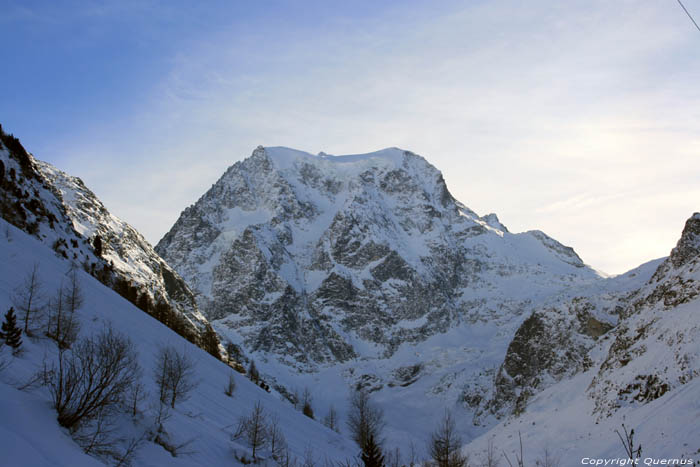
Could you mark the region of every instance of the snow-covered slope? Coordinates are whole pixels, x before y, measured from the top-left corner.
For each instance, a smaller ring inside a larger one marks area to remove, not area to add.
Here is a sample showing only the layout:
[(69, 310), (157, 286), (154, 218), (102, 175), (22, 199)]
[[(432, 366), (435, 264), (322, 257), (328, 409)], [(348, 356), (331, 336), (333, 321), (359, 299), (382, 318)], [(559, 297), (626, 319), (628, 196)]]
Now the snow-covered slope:
[[(279, 425), (295, 458), (301, 462), (310, 451), (316, 464), (331, 460), (342, 461), (356, 455), (356, 450), (352, 442), (304, 416), (289, 405), (251, 383), (243, 376), (183, 339), (84, 272), (78, 270), (78, 278), (85, 298), (84, 305), (76, 312), (81, 325), (81, 336), (89, 336), (109, 326), (130, 338), (135, 347), (143, 372), (141, 379), (147, 392), (146, 399), (138, 405), (140, 414), (136, 418), (126, 417), (118, 423), (114, 446), (118, 450), (123, 450), (129, 440), (154, 431), (155, 408), (158, 400), (153, 378), (156, 353), (161, 346), (172, 345), (184, 349), (195, 362), (195, 377), (199, 384), (188, 399), (179, 403), (169, 419), (164, 422), (164, 429), (173, 445), (186, 444), (175, 458), (162, 447), (146, 439), (139, 447), (133, 465), (144, 466), (206, 466), (238, 464), (233, 454), (250, 456), (249, 448), (241, 441), (231, 441), (239, 416), (248, 415), (255, 403), (260, 401), (266, 412), (279, 418)], [(71, 438), (69, 432), (58, 425), (47, 388), (39, 386), (23, 390), (17, 389), (46, 364), (50, 365), (57, 359), (55, 343), (45, 338), (29, 338), (24, 336), (23, 353), (13, 358), (6, 348), (1, 348), (0, 358), (10, 365), (0, 371), (0, 450), (3, 454), (0, 464), (16, 466), (80, 466), (103, 465), (95, 459), (84, 454)], [(0, 219), (0, 309), (4, 313), (11, 305), (10, 297), (36, 263), (47, 294), (53, 294), (72, 269), (70, 261), (56, 256), (55, 251)], [(231, 373), (235, 379), (237, 387), (233, 398), (227, 397), (223, 391)], [(263, 449), (261, 456), (269, 459), (270, 453)]]
[(303, 371), (317, 371), (320, 364), (336, 364), (359, 358), (388, 358), (406, 343), (417, 343), (461, 325), (482, 323), (510, 326), (542, 299), (577, 285), (599, 282), (602, 278), (582, 262), (575, 252), (539, 231), (510, 234), (493, 214), (481, 218), (451, 196), (439, 171), (417, 154), (393, 148), (368, 154), (343, 156), (314, 155), (290, 149), (258, 147), (249, 158), (232, 166), (195, 205), (188, 207), (155, 249), (181, 274), (196, 292), (200, 309), (211, 320), (215, 320), (219, 331), (234, 341)]

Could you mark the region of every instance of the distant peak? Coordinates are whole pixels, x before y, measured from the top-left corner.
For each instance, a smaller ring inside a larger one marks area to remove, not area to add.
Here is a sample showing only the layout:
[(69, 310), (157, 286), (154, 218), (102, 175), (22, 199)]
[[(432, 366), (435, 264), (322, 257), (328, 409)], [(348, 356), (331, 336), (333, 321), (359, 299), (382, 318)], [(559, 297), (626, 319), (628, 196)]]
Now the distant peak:
[(679, 267), (699, 257), (700, 255), (700, 213), (694, 213), (686, 222), (681, 237), (676, 246), (671, 252), (670, 259), (675, 267)]
[(506, 226), (500, 222), (498, 217), (495, 213), (490, 213), (481, 217), (481, 220), (485, 222), (490, 226), (503, 232), (509, 232)]
[(258, 146), (253, 152), (252, 157), (261, 157), (265, 156), (279, 169), (285, 169), (292, 168), (297, 162), (302, 161), (312, 163), (322, 161), (325, 163), (330, 163), (350, 166), (355, 165), (363, 165), (377, 162), (383, 165), (389, 165), (397, 168), (402, 166), (405, 156), (410, 155), (410, 156), (419, 157), (409, 151), (394, 147), (391, 147), (367, 153), (343, 155), (333, 155), (322, 151), (315, 155), (308, 152), (287, 147), (281, 146), (272, 146), (268, 147)]

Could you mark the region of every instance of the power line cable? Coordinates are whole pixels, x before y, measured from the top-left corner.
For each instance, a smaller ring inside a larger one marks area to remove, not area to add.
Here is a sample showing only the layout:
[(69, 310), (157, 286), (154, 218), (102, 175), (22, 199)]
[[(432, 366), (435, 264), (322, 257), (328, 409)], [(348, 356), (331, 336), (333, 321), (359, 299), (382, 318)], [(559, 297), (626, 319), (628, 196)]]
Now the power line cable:
[(682, 0), (677, 0), (680, 5), (698, 30), (699, 31), (700, 31), (700, 27), (693, 18), (692, 16), (686, 8), (681, 1)]

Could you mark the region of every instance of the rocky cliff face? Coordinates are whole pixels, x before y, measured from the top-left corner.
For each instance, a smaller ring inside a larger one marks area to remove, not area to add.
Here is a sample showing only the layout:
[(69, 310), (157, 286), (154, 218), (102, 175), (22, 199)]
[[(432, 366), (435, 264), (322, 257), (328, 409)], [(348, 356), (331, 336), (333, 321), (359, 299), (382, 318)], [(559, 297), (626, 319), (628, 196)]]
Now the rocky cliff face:
[(595, 406), (594, 411), (597, 417), (608, 417), (624, 406), (645, 404), (690, 381), (700, 374), (698, 341), (700, 330), (700, 286), (698, 268), (700, 261), (700, 214), (695, 213), (686, 223), (680, 239), (668, 258), (648, 263), (624, 275), (575, 291), (579, 295), (572, 300), (551, 299), (544, 309), (535, 311), (520, 325), (509, 345), (503, 362), (494, 376), (493, 386), (481, 390), (490, 397), (482, 397), (473, 389), (465, 393), (465, 400), (473, 403), (476, 421), (490, 414), (500, 416), (522, 413), (533, 396), (560, 381), (591, 369), (594, 373), (587, 391)]
[(220, 330), (253, 351), (263, 351), (299, 368), (312, 369), (319, 363), (343, 362), (356, 357), (390, 357), (402, 343), (415, 343), (464, 323), (507, 323), (529, 310), (533, 302), (577, 284), (598, 282), (601, 278), (583, 263), (576, 253), (539, 231), (511, 235), (494, 214), (481, 218), (451, 196), (439, 171), (414, 153), (393, 148), (364, 155), (343, 156), (313, 155), (289, 149), (258, 147), (249, 158), (232, 166), (198, 202), (186, 209), (155, 249), (196, 291), (200, 308), (209, 319), (217, 320)]
[[(2, 176), (0, 194), (2, 201), (2, 217), (14, 225), (33, 235), (54, 248), (57, 253), (97, 276), (106, 268), (114, 275), (149, 293), (152, 299), (166, 302), (185, 316), (193, 328), (200, 328), (207, 322), (199, 312), (192, 293), (182, 278), (159, 257), (150, 244), (132, 227), (109, 212), (98, 198), (77, 177), (73, 177), (44, 162), (38, 161), (22, 147), (18, 140), (3, 133), (3, 144), (0, 148), (0, 159)], [(93, 245), (96, 234), (102, 239), (102, 255), (98, 256)]]
[(658, 268), (649, 282), (636, 293), (622, 313), (623, 319), (614, 332), (614, 338), (589, 389), (590, 396), (595, 402), (595, 413), (602, 417), (609, 415), (622, 406), (643, 404), (656, 399), (700, 375), (700, 213), (695, 213), (686, 223), (681, 237), (671, 254)]

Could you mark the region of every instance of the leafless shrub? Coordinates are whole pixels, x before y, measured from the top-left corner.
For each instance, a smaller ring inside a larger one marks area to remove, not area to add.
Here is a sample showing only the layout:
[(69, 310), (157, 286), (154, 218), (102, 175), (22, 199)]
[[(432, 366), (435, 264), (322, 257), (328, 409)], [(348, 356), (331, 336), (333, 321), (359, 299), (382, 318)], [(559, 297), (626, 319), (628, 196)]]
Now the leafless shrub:
[(155, 369), (154, 376), (159, 392), (159, 399), (162, 404), (168, 403), (173, 409), (177, 401), (186, 399), (191, 391), (199, 384), (195, 379), (194, 362), (184, 351), (179, 352), (172, 346), (160, 347), (156, 357), (157, 365)]
[(75, 344), (72, 350), (59, 350), (58, 365), (53, 367), (47, 376), (54, 406), (58, 414), (58, 423), (73, 430), (82, 422), (91, 420), (100, 416), (105, 416), (117, 410), (127, 391), (135, 384), (140, 370), (134, 348), (129, 338), (108, 328), (96, 335), (82, 339)]
[(629, 459), (633, 460), (637, 458), (641, 457), (642, 452), (642, 448), (640, 443), (635, 449), (634, 444), (634, 436), (635, 432), (634, 429), (628, 432), (624, 424), (622, 424), (624, 434), (624, 438), (618, 429), (614, 431), (618, 436)]

